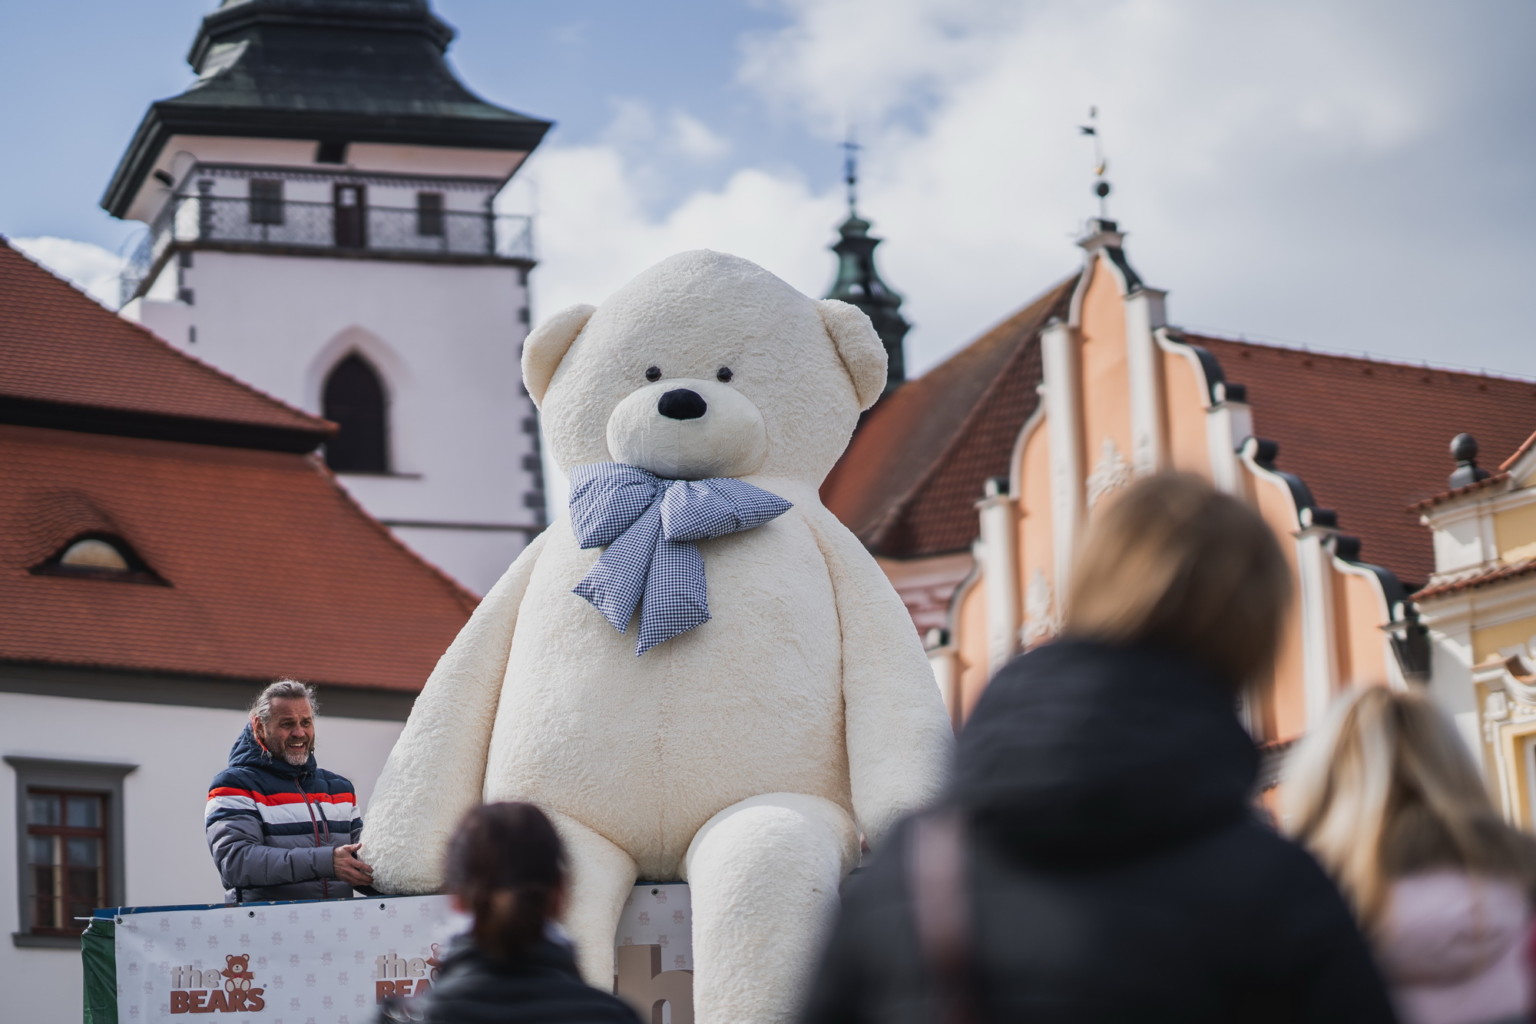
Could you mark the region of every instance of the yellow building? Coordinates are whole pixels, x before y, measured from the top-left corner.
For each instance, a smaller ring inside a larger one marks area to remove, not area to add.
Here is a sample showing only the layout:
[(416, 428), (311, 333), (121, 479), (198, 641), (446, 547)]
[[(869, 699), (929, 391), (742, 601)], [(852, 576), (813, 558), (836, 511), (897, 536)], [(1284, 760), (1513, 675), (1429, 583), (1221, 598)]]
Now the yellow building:
[(1512, 451), (1536, 421), (1536, 386), (1527, 381), (1306, 351), (1184, 332), (1167, 322), (1165, 293), (1142, 282), (1126, 258), (1122, 235), (1112, 221), (1093, 219), (1083, 240), (1084, 267), (924, 376), (903, 384), (873, 409), (822, 492), (827, 503), (877, 556), (928, 638), (934, 669), (958, 725), (1002, 662), (1056, 632), (1061, 588), (1083, 529), (1098, 502), (1137, 475), (1171, 467), (1198, 473), (1255, 506), (1279, 535), (1294, 568), (1296, 600), (1287, 624), (1275, 682), (1264, 702), (1246, 710), (1255, 735), (1277, 752), (1309, 727), (1341, 688), (1356, 681), (1405, 686), (1431, 674), (1429, 645), (1408, 594), (1425, 586), (1436, 567), (1432, 541), (1410, 505), (1444, 488), (1443, 468), (1423, 458), (1460, 430)]
[(1469, 435), (1460, 435), (1452, 448), (1462, 464), (1450, 478), (1451, 489), (1416, 506), (1433, 535), (1436, 566), (1428, 586), (1414, 597), (1433, 647), (1431, 686), (1441, 703), (1455, 712), (1473, 746), (1482, 752), (1484, 765), (1502, 801), (1506, 815), (1526, 827), (1536, 826), (1536, 435), (1532, 435), (1493, 474), (1476, 469), (1477, 445)]

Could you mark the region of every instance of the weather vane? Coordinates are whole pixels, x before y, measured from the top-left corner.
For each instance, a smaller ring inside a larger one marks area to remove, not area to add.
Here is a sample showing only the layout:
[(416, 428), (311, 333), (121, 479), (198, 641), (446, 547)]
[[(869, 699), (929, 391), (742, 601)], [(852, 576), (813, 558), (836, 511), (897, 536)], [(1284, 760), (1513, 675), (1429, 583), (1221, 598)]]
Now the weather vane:
[(1089, 124), (1079, 126), (1080, 134), (1092, 137), (1094, 150), (1094, 172), (1096, 179), (1093, 190), (1099, 199), (1099, 212), (1101, 220), (1107, 220), (1107, 197), (1112, 189), (1105, 176), (1107, 169), (1107, 161), (1103, 154), (1097, 123), (1097, 107), (1091, 105), (1088, 118)]
[(857, 151), (862, 148), (855, 140), (853, 130), (850, 126), (846, 140), (841, 145), (845, 152), (845, 180), (850, 214), (856, 213), (857, 161)]

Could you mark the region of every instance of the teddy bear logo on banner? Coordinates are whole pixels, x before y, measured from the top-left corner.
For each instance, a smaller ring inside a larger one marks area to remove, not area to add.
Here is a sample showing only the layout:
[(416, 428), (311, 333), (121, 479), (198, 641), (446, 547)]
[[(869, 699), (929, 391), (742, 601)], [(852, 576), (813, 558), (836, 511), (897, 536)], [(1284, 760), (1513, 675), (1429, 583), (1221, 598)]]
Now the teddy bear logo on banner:
[(247, 954), (226, 956), (227, 967), (218, 973), (226, 977), (225, 987), (227, 991), (247, 991), (251, 989), (253, 977), (249, 967), (250, 956)]
[(610, 988), (619, 913), (635, 881), (688, 881), (693, 898), (694, 1002), (700, 1024), (748, 1024), (789, 1019), (808, 979), (841, 880), (857, 861), (860, 832), (875, 847), (898, 818), (938, 794), (947, 763), (950, 725), (910, 617), (873, 558), (821, 504), (817, 489), (885, 384), (886, 354), (867, 317), (850, 304), (808, 298), (756, 265), (732, 256), (700, 250), (674, 256), (637, 277), (597, 308), (579, 305), (553, 315), (524, 342), (523, 369), (551, 453), (572, 481), (572, 506), (527, 548), (483, 601), (431, 675), (378, 782), (362, 840), (378, 886), (388, 892), (438, 890), (445, 844), (460, 816), (477, 801), (527, 800), (547, 810), (569, 849), (574, 882), (566, 922), (588, 981)]

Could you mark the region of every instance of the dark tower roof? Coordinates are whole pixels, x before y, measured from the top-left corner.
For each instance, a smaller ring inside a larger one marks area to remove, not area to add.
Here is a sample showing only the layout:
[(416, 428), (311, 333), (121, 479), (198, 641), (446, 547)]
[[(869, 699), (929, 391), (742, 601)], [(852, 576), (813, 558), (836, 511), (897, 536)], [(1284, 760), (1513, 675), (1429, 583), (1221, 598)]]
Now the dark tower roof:
[(101, 201), (113, 215), (123, 217), (166, 142), (176, 134), (426, 145), (531, 152), (551, 123), (495, 106), (468, 91), (449, 67), (444, 56), (454, 31), (432, 13), (425, 0), (223, 0), (219, 8), (205, 17), (187, 59), (200, 78), (186, 93), (150, 104)]
[(888, 354), (888, 376), (884, 393), (889, 396), (905, 379), (903, 340), (911, 326), (899, 311), (903, 298), (883, 282), (875, 266), (874, 251), (881, 240), (869, 234), (870, 224), (850, 208), (850, 216), (839, 226), (840, 240), (831, 247), (838, 257), (837, 275), (827, 298), (842, 300), (856, 306), (869, 316)]

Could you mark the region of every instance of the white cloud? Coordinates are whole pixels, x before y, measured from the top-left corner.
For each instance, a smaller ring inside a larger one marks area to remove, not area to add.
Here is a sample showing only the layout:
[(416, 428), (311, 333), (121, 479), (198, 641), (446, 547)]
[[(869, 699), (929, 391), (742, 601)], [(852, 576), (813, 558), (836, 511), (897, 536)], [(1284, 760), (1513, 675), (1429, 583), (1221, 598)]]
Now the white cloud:
[(814, 196), (799, 177), (747, 168), (735, 172), (719, 190), (697, 192), (660, 216), (651, 215), (635, 182), (642, 171), (613, 146), (588, 146), (539, 149), (504, 198), (508, 208), (535, 208), (541, 269), (532, 278), (537, 315), (542, 317), (575, 302), (597, 302), (650, 265), (674, 253), (693, 248), (712, 248), (752, 259), (803, 290), (816, 291), (826, 285), (806, 269), (805, 242), (828, 236), (839, 210), (836, 198)]
[(49, 236), (9, 239), (14, 246), (56, 274), (72, 282), (101, 304), (115, 311), (119, 304), (119, 275), (123, 267), (122, 259), (104, 248), (90, 243)]
[[(835, 269), (827, 249), (844, 209), (839, 187), (813, 188), (796, 170), (777, 164), (730, 166), (731, 132), (754, 131), (753, 98), (835, 140), (855, 121), (864, 146), (859, 207), (886, 240), (878, 256), (887, 282), (907, 296), (909, 366), (921, 370), (1006, 316), (1078, 264), (1071, 237), (1091, 212), (1091, 147), (1074, 132), (1090, 105), (1098, 105), (1114, 190), (1109, 210), (1131, 233), (1129, 256), (1149, 283), (1170, 289), (1174, 321), (1297, 339), (1319, 347), (1364, 349), (1410, 359), (1439, 359), (1453, 338), (1456, 358), (1532, 374), (1520, 327), (1536, 223), (1519, 198), (1532, 152), (1531, 121), (1515, 107), (1536, 85), (1508, 56), (1521, 33), (1512, 11), (1363, 0), (1348, 5), (1315, 0), (1279, 5), (1191, 0), (776, 0), (785, 27), (743, 39), (739, 77), (746, 90), (729, 125), (708, 125), (692, 111), (632, 96), (613, 100), (613, 121), (594, 145), (541, 147), (512, 183), (502, 207), (536, 212), (540, 267), (533, 277), (537, 317), (573, 302), (597, 301), (659, 259), (683, 249), (707, 246), (752, 258), (808, 293), (821, 294)], [(114, 258), (102, 251), (99, 275), (108, 296)]]
[[(924, 369), (1073, 269), (1078, 257), (1069, 239), (1096, 204), (1090, 194), (1091, 147), (1074, 132), (1090, 105), (1098, 104), (1115, 188), (1110, 210), (1134, 233), (1129, 252), (1149, 282), (1174, 289), (1173, 316), (1379, 351), (1404, 340), (1374, 312), (1349, 316), (1318, 298), (1347, 273), (1338, 242), (1337, 197), (1308, 190), (1364, 173), (1361, 166), (1419, 144), (1445, 117), (1451, 66), (1422, 60), (1434, 47), (1377, 31), (1372, 12), (1313, 1), (1284, 6), (1224, 4), (1211, 0), (1119, 0), (1018, 4), (1009, 0), (781, 0), (786, 27), (744, 39), (740, 78), (761, 97), (835, 139), (856, 115), (865, 149), (859, 207), (888, 241), (879, 252), (884, 276), (909, 299), (909, 365)], [(809, 293), (818, 294), (830, 283), (834, 263), (825, 248), (843, 211), (838, 191), (814, 192), (793, 171), (744, 167), (722, 184), (658, 209), (655, 200), (685, 161), (718, 155), (723, 141), (682, 111), (660, 113), (644, 100), (615, 100), (615, 118), (599, 146), (541, 149), (521, 175), (538, 182), (541, 268), (534, 278), (541, 313), (574, 301), (593, 301), (670, 252), (702, 245), (754, 258)], [(1297, 293), (1310, 295), (1311, 308), (1298, 317)]]
[(670, 120), (673, 145), (684, 155), (699, 160), (716, 160), (726, 155), (730, 150), (729, 141), (712, 130), (702, 122), (683, 111), (674, 110)]

